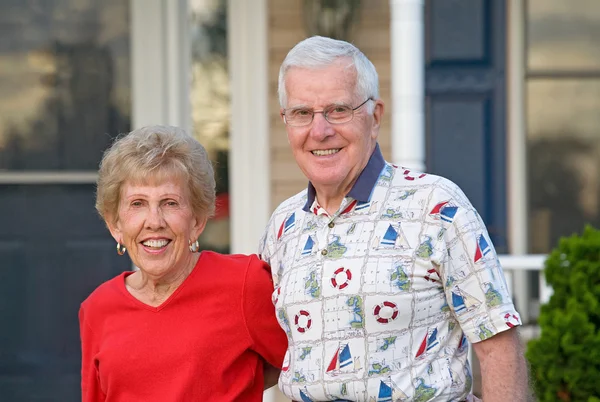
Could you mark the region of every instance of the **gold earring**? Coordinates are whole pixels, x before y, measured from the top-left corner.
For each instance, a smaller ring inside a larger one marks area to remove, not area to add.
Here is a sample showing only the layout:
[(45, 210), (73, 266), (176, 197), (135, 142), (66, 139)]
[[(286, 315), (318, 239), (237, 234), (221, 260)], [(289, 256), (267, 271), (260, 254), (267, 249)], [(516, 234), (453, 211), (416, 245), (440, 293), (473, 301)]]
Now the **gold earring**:
[(124, 255), (126, 251), (126, 247), (120, 244), (118, 241), (116, 247), (118, 255)]
[(189, 250), (193, 253), (198, 252), (199, 250), (199, 243), (197, 239), (193, 242), (191, 241), (193, 240), (189, 240)]

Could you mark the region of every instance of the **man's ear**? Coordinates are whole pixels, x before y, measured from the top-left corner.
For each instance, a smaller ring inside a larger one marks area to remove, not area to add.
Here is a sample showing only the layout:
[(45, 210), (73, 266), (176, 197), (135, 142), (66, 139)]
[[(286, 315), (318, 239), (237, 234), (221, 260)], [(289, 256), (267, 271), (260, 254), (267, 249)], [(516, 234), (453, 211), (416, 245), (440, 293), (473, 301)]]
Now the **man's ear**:
[(378, 135), (385, 109), (385, 104), (380, 98), (374, 101), (375, 103), (372, 115), (373, 117), (373, 123), (372, 127), (371, 136), (373, 139), (377, 139)]
[(382, 119), (384, 114), (385, 108), (384, 102), (380, 99), (377, 99), (375, 102), (374, 111), (373, 109), (374, 124), (376, 124), (378, 128), (381, 124)]

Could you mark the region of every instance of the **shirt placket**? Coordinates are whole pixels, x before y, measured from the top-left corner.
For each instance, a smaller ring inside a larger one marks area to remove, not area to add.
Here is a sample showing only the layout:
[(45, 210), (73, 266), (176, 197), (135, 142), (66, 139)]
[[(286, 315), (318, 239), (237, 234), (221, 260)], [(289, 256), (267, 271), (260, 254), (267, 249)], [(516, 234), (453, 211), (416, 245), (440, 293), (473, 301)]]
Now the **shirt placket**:
[[(316, 232), (318, 250), (322, 257), (327, 257), (329, 252), (328, 247), (332, 239), (332, 232), (336, 224), (335, 220), (341, 215), (350, 211), (355, 206), (351, 203), (357, 204), (353, 199), (346, 197), (337, 212), (332, 216), (329, 215), (327, 211), (318, 204), (315, 199), (314, 206), (310, 209), (319, 217), (320, 229)], [(324, 222), (325, 227), (321, 226)]]

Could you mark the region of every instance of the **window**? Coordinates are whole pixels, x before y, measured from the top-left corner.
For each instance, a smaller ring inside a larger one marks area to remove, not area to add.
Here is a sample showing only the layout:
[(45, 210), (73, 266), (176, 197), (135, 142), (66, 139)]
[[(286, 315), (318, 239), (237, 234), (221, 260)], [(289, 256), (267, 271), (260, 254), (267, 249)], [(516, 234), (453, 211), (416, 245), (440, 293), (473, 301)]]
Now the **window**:
[(225, 0), (204, 1), (190, 0), (189, 5), (192, 53), (191, 70), (191, 86), (190, 90), (192, 114), (192, 131), (194, 136), (206, 148), (215, 170), (217, 197), (217, 205), (215, 217), (208, 222), (204, 232), (199, 239), (201, 248), (228, 253), (230, 248), (229, 191), (228, 169), (230, 112), (229, 78), (227, 68), (227, 9)]
[(32, 2), (0, 0), (0, 111), (0, 170), (15, 171), (50, 170), (58, 171), (73, 170), (96, 171), (103, 151), (116, 133), (128, 131), (130, 122), (130, 87), (129, 3), (118, 0), (97, 1), (55, 0)]
[(529, 253), (548, 253), (557, 243), (559, 238), (581, 231), (586, 222), (600, 227), (600, 43), (597, 39), (600, 35), (600, 4), (594, 0), (528, 0), (526, 11), (527, 52), (526, 80), (528, 185), (529, 213)]

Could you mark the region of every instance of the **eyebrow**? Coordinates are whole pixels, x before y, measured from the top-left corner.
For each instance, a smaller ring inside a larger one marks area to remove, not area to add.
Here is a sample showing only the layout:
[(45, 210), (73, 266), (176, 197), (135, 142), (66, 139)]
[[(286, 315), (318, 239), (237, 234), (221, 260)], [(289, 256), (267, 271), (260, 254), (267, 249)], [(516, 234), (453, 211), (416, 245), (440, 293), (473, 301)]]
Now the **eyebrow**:
[[(175, 199), (180, 199), (183, 197), (182, 196), (172, 193), (168, 193), (166, 194), (162, 194), (157, 198), (162, 199), (172, 198)], [(125, 199), (140, 198), (148, 198), (148, 195), (139, 193), (135, 193), (124, 197)]]

